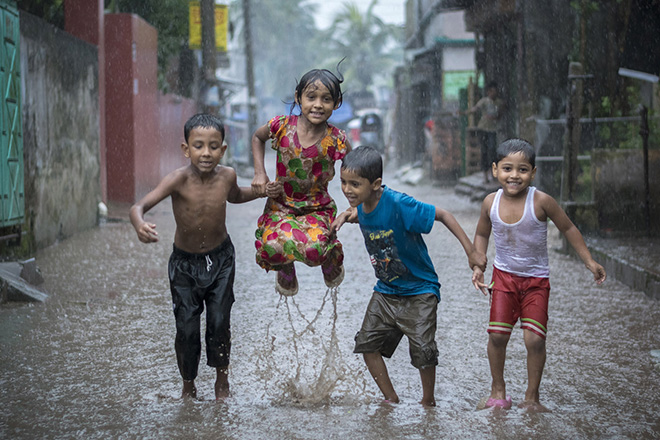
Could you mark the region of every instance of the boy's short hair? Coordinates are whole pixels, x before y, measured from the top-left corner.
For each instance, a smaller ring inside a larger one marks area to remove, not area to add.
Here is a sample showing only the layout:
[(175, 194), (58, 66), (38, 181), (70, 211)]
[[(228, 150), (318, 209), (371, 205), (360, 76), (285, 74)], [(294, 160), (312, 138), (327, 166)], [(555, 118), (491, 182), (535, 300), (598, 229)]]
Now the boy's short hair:
[(530, 143), (523, 139), (513, 138), (515, 139), (510, 139), (503, 142), (499, 145), (496, 151), (496, 164), (506, 157), (512, 154), (521, 153), (526, 160), (530, 163), (532, 167), (535, 167), (535, 149)]
[(224, 142), (225, 137), (225, 130), (224, 125), (221, 119), (213, 114), (205, 113), (198, 113), (189, 118), (184, 127), (184, 137), (186, 144), (188, 141), (190, 132), (196, 128), (212, 128), (220, 132), (220, 133)]
[(351, 151), (343, 158), (341, 168), (343, 170), (354, 172), (360, 177), (368, 179), (370, 183), (372, 183), (379, 178), (382, 178), (382, 171), (383, 167), (382, 162), (382, 158), (378, 150), (370, 146), (359, 146)]

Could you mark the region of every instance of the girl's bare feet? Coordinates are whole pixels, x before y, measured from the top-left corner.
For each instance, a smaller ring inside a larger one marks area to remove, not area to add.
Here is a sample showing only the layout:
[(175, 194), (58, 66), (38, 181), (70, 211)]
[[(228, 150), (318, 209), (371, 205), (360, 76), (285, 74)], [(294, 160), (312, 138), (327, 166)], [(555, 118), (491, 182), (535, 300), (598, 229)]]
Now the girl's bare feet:
[(294, 265), (292, 263), (283, 266), (277, 273), (276, 286), (276, 291), (282, 295), (287, 296), (292, 296), (298, 293), (298, 281), (297, 279)]
[(344, 269), (343, 265), (338, 265), (328, 264), (322, 266), (322, 272), (324, 277), (324, 281), (327, 286), (331, 288), (336, 287), (340, 285), (344, 278)]

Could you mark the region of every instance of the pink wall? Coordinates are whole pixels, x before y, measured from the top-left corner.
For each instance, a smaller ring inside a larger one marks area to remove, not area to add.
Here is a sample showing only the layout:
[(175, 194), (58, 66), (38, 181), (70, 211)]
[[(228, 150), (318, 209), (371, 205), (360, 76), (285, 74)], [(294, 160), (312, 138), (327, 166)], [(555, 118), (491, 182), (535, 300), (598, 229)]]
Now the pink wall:
[(160, 94), (158, 98), (158, 105), (160, 117), (160, 130), (159, 134), (160, 138), (159, 142), (160, 148), (160, 176), (161, 178), (173, 170), (188, 164), (190, 160), (185, 158), (180, 146), (184, 139), (184, 125), (187, 120), (198, 111), (194, 100), (183, 98), (177, 95), (165, 94), (167, 95)]
[(105, 19), (106, 130), (108, 199), (112, 201), (132, 203), (143, 196), (158, 183), (160, 175), (159, 130), (157, 106), (157, 33), (155, 29), (139, 17), (131, 14), (106, 14)]

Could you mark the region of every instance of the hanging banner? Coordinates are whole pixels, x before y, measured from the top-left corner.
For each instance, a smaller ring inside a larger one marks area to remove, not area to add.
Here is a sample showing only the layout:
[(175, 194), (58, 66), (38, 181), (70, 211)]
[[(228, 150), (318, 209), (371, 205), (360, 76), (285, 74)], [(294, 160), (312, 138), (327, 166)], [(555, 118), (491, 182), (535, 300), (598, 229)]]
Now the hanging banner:
[[(202, 34), (201, 15), (201, 7), (199, 1), (189, 1), (189, 49), (201, 49)], [(228, 10), (228, 6), (223, 4), (215, 4), (215, 30), (216, 52), (227, 52)]]

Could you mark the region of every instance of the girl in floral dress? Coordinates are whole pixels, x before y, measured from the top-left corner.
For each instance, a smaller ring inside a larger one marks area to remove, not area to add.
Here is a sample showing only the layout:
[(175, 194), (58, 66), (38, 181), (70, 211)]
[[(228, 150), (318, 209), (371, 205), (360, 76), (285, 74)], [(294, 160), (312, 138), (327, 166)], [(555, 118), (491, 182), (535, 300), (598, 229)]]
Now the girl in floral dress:
[[(304, 75), (296, 86), (291, 114), (296, 103), (300, 106), (300, 115), (277, 116), (255, 131), (252, 140), (252, 149), (255, 173), (252, 186), (257, 195), (269, 195), (263, 214), (258, 220), (258, 228), (256, 232), (256, 261), (263, 269), (277, 271), (276, 291), (283, 295), (294, 295), (299, 291), (294, 262), (299, 261), (311, 266), (321, 265), (325, 284), (329, 287), (336, 287), (342, 282), (344, 275), (342, 246), (334, 234), (330, 234), (330, 226), (336, 215), (336, 205), (326, 189), (335, 174), (335, 161), (342, 159), (351, 147), (344, 132), (326, 122), (342, 102), (341, 79), (326, 69), (314, 69)], [(276, 181), (270, 181), (264, 165), (265, 144), (268, 139), (272, 139), (272, 148), (277, 151)]]

